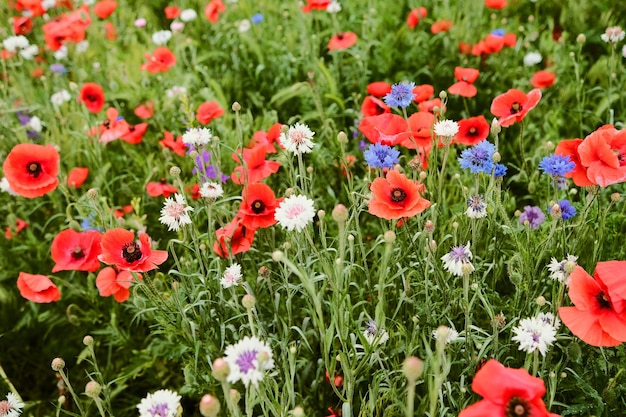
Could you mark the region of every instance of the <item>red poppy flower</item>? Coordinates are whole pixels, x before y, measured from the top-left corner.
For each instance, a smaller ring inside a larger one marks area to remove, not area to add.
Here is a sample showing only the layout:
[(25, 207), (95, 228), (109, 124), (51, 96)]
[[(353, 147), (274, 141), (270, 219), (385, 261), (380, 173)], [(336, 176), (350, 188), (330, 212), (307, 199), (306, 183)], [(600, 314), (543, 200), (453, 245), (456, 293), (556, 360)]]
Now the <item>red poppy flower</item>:
[(59, 300), (61, 296), (59, 289), (47, 276), (43, 275), (20, 272), (17, 281), (17, 286), (22, 297), (30, 301), (38, 303), (46, 303), (55, 302)]
[(90, 170), (86, 167), (75, 167), (70, 171), (68, 175), (67, 182), (68, 187), (73, 188), (79, 188), (84, 182), (87, 178)]
[(148, 125), (147, 123), (142, 123), (135, 125), (128, 125), (126, 132), (119, 138), (128, 143), (133, 144), (137, 144), (141, 143), (143, 139), (143, 135), (144, 135), (147, 129)]
[(106, 22), (103, 27), (105, 35), (105, 38), (108, 40), (113, 41), (117, 39), (117, 31), (113, 23), (109, 22)]
[(277, 222), (274, 217), (275, 210), (278, 205), (284, 198), (276, 199), (274, 192), (270, 187), (262, 183), (249, 184), (242, 192), (242, 201), (237, 215), (241, 220), (241, 224), (249, 229), (266, 228), (272, 226)]
[(204, 13), (206, 18), (212, 23), (217, 23), (219, 19), (219, 15), (224, 12), (225, 12), (226, 8), (222, 0), (211, 0), (205, 8)]
[(435, 117), (432, 113), (428, 112), (419, 111), (412, 114), (408, 119), (408, 124), (411, 134), (399, 144), (409, 149), (424, 148), (428, 148), (432, 145), (433, 135), (433, 128), (435, 121), (436, 123)]
[(480, 74), (479, 70), (471, 68), (463, 68), (456, 66), (454, 73), (457, 82), (451, 86), (448, 90), (450, 94), (459, 95), (465, 97), (474, 97), (477, 93), (476, 87), (472, 85), (476, 80)]
[(490, 126), (483, 115), (461, 120), (458, 122), (459, 130), (454, 139), (454, 143), (460, 143), (465, 145), (472, 146), (480, 142), (488, 137), (490, 130)]
[(365, 137), (372, 143), (379, 143), (391, 146), (394, 146), (400, 143), (411, 135), (408, 129), (407, 123), (404, 118), (396, 114), (390, 113), (384, 113), (380, 115), (364, 117), (358, 128)]
[(32, 24), (33, 26), (32, 20), (28, 17), (20, 16), (22, 17), (12, 17), (13, 29), (15, 35), (25, 35), (29, 34), (32, 30)]
[(231, 175), (231, 180), (236, 184), (252, 183), (260, 181), (277, 172), (280, 167), (280, 163), (276, 161), (266, 160), (266, 151), (264, 146), (258, 146), (251, 149), (243, 149), (243, 159), (246, 164), (242, 164), (240, 156), (242, 154), (233, 153), (233, 159), (240, 165), (235, 168)]
[(411, 180), (396, 170), (390, 170), (387, 174), (386, 178), (376, 178), (370, 186), (373, 196), (368, 206), (369, 213), (388, 220), (397, 219), (404, 217), (411, 217), (422, 212), (432, 204), (428, 201), (420, 196), (420, 185)]
[(383, 101), (373, 96), (366, 96), (362, 104), (361, 109), (361, 113), (365, 116), (374, 116), (379, 115), (385, 113), (390, 113), (391, 111), (390, 107), (386, 105)]
[(186, 152), (186, 148), (185, 144), (182, 140), (182, 136), (179, 136), (174, 139), (174, 135), (168, 131), (163, 131), (164, 139), (159, 141), (160, 145), (164, 147), (172, 150), (172, 151), (180, 156), (184, 156)]
[(620, 183), (626, 181), (626, 130), (616, 130), (612, 125), (605, 125), (595, 131), (586, 137), (584, 141), (579, 145), (577, 149), (581, 164), (586, 168), (587, 177), (590, 181), (603, 187), (613, 184)]
[(472, 383), (472, 390), (484, 398), (480, 401), (471, 405), (460, 412), (459, 417), (473, 417), (517, 415), (522, 416), (545, 417), (559, 417), (555, 414), (549, 413), (541, 397), (545, 394), (546, 390), (543, 380), (532, 376), (524, 369), (517, 369), (505, 367), (496, 360), (490, 359), (476, 374)]
[(516, 44), (517, 43), (517, 39), (516, 34), (512, 33), (508, 33), (503, 36), (504, 47), (505, 46), (510, 47), (514, 47)]
[(152, 250), (150, 246), (150, 239), (148, 235), (143, 233), (139, 233), (139, 241), (136, 241), (134, 232), (119, 228), (115, 228), (107, 231), (102, 237), (101, 244), (102, 252), (97, 258), (102, 262), (109, 265), (115, 265), (121, 270), (140, 272), (146, 272), (155, 269), (168, 258), (168, 252), (163, 250)]
[(153, 116), (154, 112), (154, 104), (150, 101), (136, 107), (134, 111), (134, 114), (138, 117), (142, 119), (149, 119)]
[(141, 68), (142, 70), (146, 70), (154, 74), (161, 72), (166, 72), (172, 67), (176, 64), (176, 57), (171, 50), (164, 46), (156, 47), (151, 57), (149, 54), (144, 54), (148, 62), (142, 65)]
[(502, 127), (506, 127), (510, 126), (516, 122), (521, 122), (530, 110), (536, 106), (542, 97), (541, 90), (537, 89), (533, 89), (527, 94), (517, 89), (510, 89), (505, 93), (498, 96), (492, 102), (490, 112), (499, 118), (498, 122)]
[(435, 112), (435, 108), (439, 109), (438, 113), (439, 115), (443, 109), (445, 112), (445, 107), (442, 102), (440, 98), (434, 98), (434, 99), (421, 102), (418, 105), (418, 110), (422, 112), (429, 112), (434, 114)]
[(28, 198), (33, 198), (42, 196), (56, 189), (58, 182), (57, 176), (59, 168), (60, 158), (59, 154), (55, 147), (51, 145), (41, 145), (26, 143), (14, 146), (4, 161), (3, 168), (4, 174), (12, 190), (19, 195)]
[(168, 6), (164, 8), (164, 12), (167, 19), (174, 19), (178, 17), (181, 13), (181, 10), (175, 5), (171, 6)]
[(102, 87), (96, 83), (88, 82), (83, 85), (80, 91), (79, 100), (84, 103), (90, 113), (99, 113), (102, 109), (104, 105), (105, 101), (104, 91)]
[(485, 0), (485, 6), (489, 8), (496, 9), (501, 9), (507, 6), (507, 1), (505, 0)]
[(122, 209), (114, 209), (114, 214), (116, 218), (121, 218), (125, 216), (125, 215), (133, 212), (133, 208), (132, 205), (126, 205), (122, 207), (120, 208)]
[(431, 33), (433, 34), (437, 34), (441, 32), (445, 32), (451, 29), (453, 22), (449, 20), (439, 20), (434, 22), (431, 26)]
[[(582, 267), (577, 266), (570, 276), (569, 295), (574, 305), (573, 307), (559, 307), (559, 314), (561, 319), (571, 332), (585, 342), (593, 346), (617, 346), (626, 340), (626, 300), (623, 282), (626, 278), (624, 274), (626, 262), (613, 261), (597, 263), (594, 280)], [(607, 284), (612, 285), (610, 290)]]
[(472, 45), (466, 42), (459, 42), (459, 52), (464, 55), (468, 55), (472, 53)]
[(278, 140), (280, 136), (281, 131), (280, 131), (282, 124), (278, 123), (273, 124), (267, 132), (263, 131), (257, 131), (253, 134), (253, 138), (251, 140), (248, 144), (248, 148), (253, 149), (257, 147), (261, 147), (265, 150), (267, 154), (276, 153), (275, 143), (280, 144)]
[(93, 9), (94, 13), (97, 17), (101, 19), (105, 19), (111, 15), (115, 10), (117, 6), (117, 2), (112, 0), (102, 0), (94, 5)]
[(149, 182), (146, 186), (146, 190), (149, 196), (154, 197), (162, 196), (165, 197), (169, 197), (173, 193), (177, 193), (178, 189), (171, 185), (167, 184), (165, 179), (162, 179), (158, 182)]
[(87, 29), (91, 23), (91, 19), (88, 6), (86, 4), (81, 7), (68, 14), (63, 14), (44, 24), (42, 28), (44, 32), (44, 39), (48, 48), (54, 51), (58, 50), (65, 43), (71, 42), (75, 43), (83, 41), (85, 38)]
[(198, 122), (204, 125), (208, 124), (214, 119), (221, 117), (224, 113), (224, 109), (221, 108), (217, 102), (212, 101), (202, 103), (198, 108), (196, 114), (196, 118)]
[(485, 37), (485, 48), (487, 54), (491, 54), (496, 53), (502, 50), (504, 46), (504, 37), (498, 35), (490, 34)]
[(577, 138), (576, 139), (562, 140), (557, 146), (555, 150), (555, 154), (569, 156), (571, 161), (576, 165), (573, 172), (570, 172), (565, 175), (568, 178), (572, 178), (575, 185), (580, 187), (593, 185), (596, 184), (588, 179), (587, 174), (587, 168), (581, 163), (578, 151), (578, 147), (584, 140)]
[(22, 219), (16, 218), (15, 226), (7, 226), (5, 230), (5, 238), (9, 240), (11, 239), (28, 226), (28, 223)]
[(368, 94), (380, 98), (391, 92), (392, 85), (388, 83), (383, 81), (371, 82), (367, 87), (366, 90)]
[(333, 36), (329, 41), (328, 46), (329, 51), (342, 50), (347, 49), (351, 47), (356, 43), (358, 39), (357, 35), (353, 32), (343, 32)]
[(535, 73), (530, 80), (530, 84), (535, 88), (545, 88), (549, 87), (553, 85), (556, 79), (556, 75), (552, 72), (544, 70), (542, 70)]
[[(104, 267), (98, 274), (96, 278), (96, 287), (98, 288), (100, 296), (107, 297), (112, 295), (117, 302), (124, 302), (129, 298), (130, 294), (129, 288), (135, 279), (130, 271), (123, 270), (118, 272), (112, 267)], [(138, 280), (142, 280), (142, 274), (135, 273)]]
[(186, 191), (193, 200), (197, 200), (201, 198), (202, 197), (200, 193), (200, 187), (198, 183), (194, 183), (191, 187), (187, 186), (185, 188)]
[(331, 2), (331, 0), (307, 0), (307, 4), (302, 7), (302, 11), (305, 13), (310, 13), (313, 9), (320, 10), (326, 10), (328, 6)]
[(429, 84), (422, 84), (424, 85), (419, 85), (413, 88), (412, 92), (415, 96), (413, 100), (414, 102), (419, 103), (426, 101), (432, 97), (434, 93), (434, 87)]
[(108, 108), (106, 112), (107, 120), (99, 126), (94, 127), (86, 133), (90, 136), (99, 136), (99, 143), (108, 143), (120, 138), (128, 132), (129, 126), (125, 120), (118, 115), (117, 109), (113, 108)]
[[(40, 0), (16, 0), (14, 7), (19, 12), (27, 11), (26, 12), (33, 16), (39, 16), (44, 15), (45, 11)], [(11, 3), (9, 1), (9, 6)]]
[(213, 250), (222, 258), (227, 258), (231, 255), (234, 255), (248, 251), (250, 249), (253, 242), (254, 236), (256, 230), (247, 227), (241, 224), (241, 219), (236, 217), (225, 226), (217, 230), (216, 233), (217, 240), (214, 244)]
[(92, 230), (81, 232), (77, 232), (71, 229), (67, 229), (58, 233), (52, 241), (51, 250), (51, 256), (55, 263), (52, 272), (67, 270), (85, 271), (94, 272), (100, 268), (100, 262), (97, 257), (101, 254), (100, 243), (102, 235), (97, 231)]
[(410, 29), (412, 29), (418, 24), (420, 20), (425, 18), (427, 16), (427, 12), (426, 8), (422, 7), (418, 7), (420, 8), (416, 8), (412, 9), (407, 17), (407, 24)]

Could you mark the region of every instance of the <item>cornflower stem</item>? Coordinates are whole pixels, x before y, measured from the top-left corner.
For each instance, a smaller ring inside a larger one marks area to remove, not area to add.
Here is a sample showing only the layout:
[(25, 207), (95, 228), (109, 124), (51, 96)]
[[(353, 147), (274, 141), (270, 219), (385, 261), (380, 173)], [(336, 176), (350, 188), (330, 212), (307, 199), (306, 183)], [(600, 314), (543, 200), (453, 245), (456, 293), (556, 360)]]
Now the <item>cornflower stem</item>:
[(233, 402), (230, 393), (230, 385), (227, 381), (223, 381), (221, 384), (222, 386), (223, 394), (229, 410), (232, 417), (237, 417), (241, 416), (239, 408)]
[(247, 312), (248, 320), (250, 328), (251, 333), (253, 337), (256, 337), (256, 332), (255, 328), (253, 315), (252, 308), (247, 308)]
[(538, 375), (539, 365), (539, 351), (537, 350), (536, 349), (533, 353), (533, 363), (532, 374), (533, 376), (537, 376)]
[(11, 392), (17, 396), (19, 400), (23, 402), (23, 401), (19, 393), (8, 377), (1, 364), (0, 365), (0, 376), (2, 379), (8, 386)]
[(594, 254), (593, 258), (596, 262), (599, 253), (602, 253), (603, 241), (605, 226), (606, 218), (613, 204), (613, 201), (610, 202), (606, 209), (602, 213), (600, 219), (600, 226), (598, 230), (598, 234), (599, 236), (597, 240), (598, 244), (594, 245)]
[(104, 409), (102, 405), (102, 402), (100, 398), (96, 397), (95, 399), (94, 397), (94, 402), (96, 405), (100, 414), (102, 417), (106, 417), (106, 415)]
[(297, 153), (298, 165), (299, 169), (300, 181), (300, 188), (302, 192), (303, 193), (308, 195), (308, 190), (306, 182), (307, 178), (306, 175), (306, 171), (301, 153)]
[(388, 275), (387, 272), (387, 265), (393, 249), (393, 243), (385, 243), (385, 247), (383, 256), (379, 272), (378, 293), (378, 302), (376, 308), (375, 320), (380, 329), (384, 327), (385, 317), (385, 282)]
[(438, 188), (437, 192), (438, 194), (438, 198), (437, 203), (441, 205), (442, 205), (442, 200), (443, 182), (445, 170), (449, 154), (450, 147), (451, 146), (447, 145), (444, 147), (444, 151), (443, 158), (441, 168), (439, 175), (438, 184)]
[[(88, 350), (92, 360), (91, 362), (94, 368), (98, 381), (97, 381), (103, 388), (102, 392), (105, 402), (106, 407), (109, 411), (113, 409), (110, 402), (109, 390), (107, 388), (107, 384), (105, 383), (103, 375), (99, 368), (96, 357), (95, 351), (93, 345), (89, 345)], [(98, 398), (94, 398), (99, 409), (103, 405), (99, 403), (100, 399)], [(138, 280), (133, 271), (133, 279), (136, 283)], [(102, 412), (100, 413), (104, 416)]]
[(62, 369), (58, 371), (58, 372), (64, 382), (74, 401), (81, 416), (87, 416), (84, 411), (82, 407), (81, 403), (72, 386), (71, 385), (69, 380), (63, 369)]
[(492, 320), (493, 338), (492, 337), (493, 355), (494, 359), (498, 360), (498, 349), (499, 333), (498, 324), (494, 321), (496, 320)]
[(465, 313), (465, 338), (466, 350), (468, 354), (471, 354), (470, 349), (470, 326), (471, 324), (470, 309), (469, 288), (470, 274), (464, 272), (463, 277), (463, 289)]
[(607, 101), (608, 117), (609, 119), (607, 123), (609, 124), (613, 124), (613, 113), (611, 107), (613, 84), (613, 80), (615, 57), (615, 45), (613, 42), (611, 49), (611, 53), (609, 57), (608, 66), (608, 80)]
[(414, 411), (415, 393), (416, 381), (410, 380), (409, 380), (407, 384), (407, 402), (406, 411), (405, 413), (406, 417), (411, 417), (414, 415)]
[(524, 125), (523, 121), (521, 122), (520, 123), (520, 128), (519, 141), (520, 153), (522, 160), (521, 168), (524, 173), (527, 170), (525, 169), (526, 163), (525, 152), (523, 140)]

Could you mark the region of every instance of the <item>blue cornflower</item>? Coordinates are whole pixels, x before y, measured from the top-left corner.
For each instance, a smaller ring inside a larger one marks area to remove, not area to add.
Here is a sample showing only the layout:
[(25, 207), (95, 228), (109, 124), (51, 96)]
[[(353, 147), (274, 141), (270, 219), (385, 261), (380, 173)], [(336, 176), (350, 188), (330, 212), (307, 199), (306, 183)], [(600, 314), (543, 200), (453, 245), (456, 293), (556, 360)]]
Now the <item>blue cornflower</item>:
[(528, 220), (528, 226), (533, 229), (537, 229), (545, 220), (545, 215), (541, 209), (537, 206), (524, 206), (524, 212), (520, 215), (519, 219), (520, 223), (524, 224)]
[(575, 216), (577, 212), (575, 207), (571, 205), (570, 201), (568, 200), (561, 200), (558, 204), (560, 208), (561, 216), (562, 220), (568, 220)]
[(500, 28), (498, 28), (491, 31), (491, 34), (500, 37), (504, 37), (505, 33), (506, 33), (504, 29)]
[(468, 169), (473, 173), (478, 173), (482, 172), (491, 174), (494, 169), (495, 165), (492, 159), (496, 149), (494, 145), (487, 140), (483, 140), (471, 148), (466, 149), (462, 152), (460, 157), (458, 158), (461, 168)]
[(574, 162), (570, 160), (570, 155), (565, 155), (553, 154), (543, 158), (539, 164), (539, 168), (545, 173), (555, 177), (563, 177), (574, 170), (576, 166)]
[(364, 153), (365, 160), (370, 167), (377, 168), (392, 168), (399, 161), (400, 152), (396, 149), (386, 145), (380, 144), (371, 144)]
[(254, 24), (259, 24), (264, 21), (264, 16), (260, 13), (256, 13), (250, 17), (250, 21)]
[(391, 107), (396, 108), (401, 108), (403, 109), (409, 106), (412, 102), (415, 96), (413, 90), (415, 87), (415, 83), (411, 82), (402, 82), (397, 84), (392, 85), (391, 92), (384, 96), (383, 98), (386, 104)]
[(495, 166), (493, 176), (494, 174), (494, 178), (504, 177), (506, 174), (508, 170), (508, 168), (503, 164), (496, 164)]
[(53, 63), (55, 64), (51, 64), (50, 67), (51, 72), (55, 73), (64, 74), (68, 72), (64, 65), (59, 63)]

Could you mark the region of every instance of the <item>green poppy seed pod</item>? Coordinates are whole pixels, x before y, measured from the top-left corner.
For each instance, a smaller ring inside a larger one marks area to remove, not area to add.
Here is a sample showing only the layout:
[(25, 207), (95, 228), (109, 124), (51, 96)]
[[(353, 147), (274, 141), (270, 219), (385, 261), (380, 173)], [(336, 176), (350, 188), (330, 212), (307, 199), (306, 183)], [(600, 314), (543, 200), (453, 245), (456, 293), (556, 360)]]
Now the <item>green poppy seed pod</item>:
[(94, 340), (92, 336), (90, 335), (85, 335), (83, 339), (83, 343), (84, 345), (89, 347), (93, 346), (94, 342)]
[(57, 372), (62, 370), (65, 366), (65, 361), (61, 358), (57, 357), (52, 360), (51, 366), (53, 370)]
[(220, 411), (221, 407), (219, 400), (215, 397), (209, 394), (205, 394), (202, 398), (199, 404), (199, 408), (200, 414), (204, 417), (216, 417)]
[(332, 212), (332, 217), (336, 222), (341, 223), (346, 222), (349, 216), (349, 214), (348, 209), (342, 204), (337, 204), (334, 208)]
[(85, 389), (85, 393), (88, 397), (93, 398), (98, 398), (102, 390), (101, 386), (98, 382), (94, 381), (90, 381), (86, 384)]
[(239, 112), (241, 109), (241, 105), (237, 102), (235, 101), (232, 105), (232, 110), (235, 112)]
[(404, 360), (402, 367), (402, 371), (404, 375), (410, 383), (414, 383), (422, 376), (424, 369), (424, 362), (415, 356), (410, 356)]
[(337, 136), (337, 138), (338, 142), (342, 144), (346, 144), (348, 143), (348, 139), (346, 133), (342, 131), (340, 131)]
[(213, 363), (212, 376), (217, 380), (221, 382), (225, 382), (230, 372), (230, 368), (228, 364), (225, 359), (221, 358), (217, 358)]

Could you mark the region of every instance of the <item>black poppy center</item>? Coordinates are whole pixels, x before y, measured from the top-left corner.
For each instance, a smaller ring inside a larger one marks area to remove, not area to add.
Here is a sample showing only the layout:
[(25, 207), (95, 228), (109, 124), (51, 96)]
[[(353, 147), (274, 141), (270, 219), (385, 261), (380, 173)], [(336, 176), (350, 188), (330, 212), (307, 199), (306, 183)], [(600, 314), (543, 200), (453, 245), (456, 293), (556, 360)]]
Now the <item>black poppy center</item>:
[(517, 397), (512, 397), (506, 405), (505, 408), (505, 413), (506, 417), (529, 417), (531, 414), (531, 410), (527, 400)]
[(471, 135), (476, 135), (478, 132), (476, 128), (474, 127), (470, 127), (468, 131), (468, 134)]
[(265, 209), (266, 206), (264, 202), (260, 200), (256, 200), (251, 204), (251, 208), (252, 210), (255, 214), (259, 214), (262, 213)]
[(514, 114), (522, 111), (523, 109), (522, 105), (520, 103), (516, 102), (514, 102), (511, 106), (510, 110), (511, 114)]
[(140, 249), (138, 244), (133, 242), (134, 243), (129, 243), (125, 244), (122, 250), (122, 255), (128, 263), (132, 263), (137, 261), (142, 258), (142, 253)]
[(608, 299), (604, 292), (600, 292), (596, 297), (596, 299), (598, 302), (600, 308), (603, 309), (610, 309), (611, 307)]
[(86, 94), (86, 100), (91, 102), (95, 102), (98, 101), (99, 97), (95, 95), (91, 94)]
[(391, 200), (395, 202), (400, 202), (404, 200), (407, 196), (406, 192), (403, 189), (399, 188), (394, 188), (391, 192)]
[(41, 163), (37, 162), (31, 162), (27, 164), (27, 172), (36, 178), (37, 178), (42, 171)]
[(86, 257), (81, 247), (78, 246), (74, 248), (71, 254), (72, 258), (76, 260)]
[(338, 35), (337, 33), (337, 38), (338, 40), (342, 40), (344, 38), (344, 34), (343, 33), (339, 33)]

